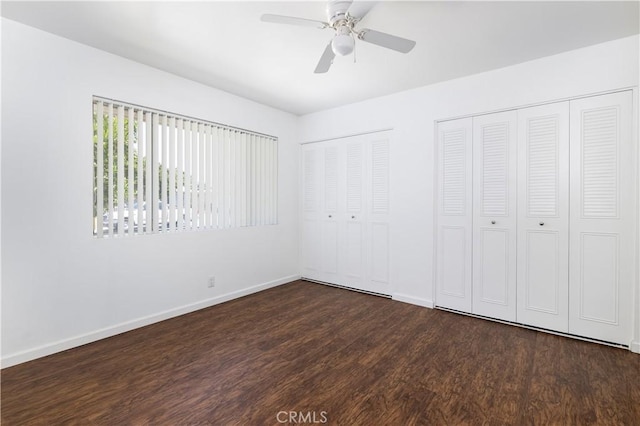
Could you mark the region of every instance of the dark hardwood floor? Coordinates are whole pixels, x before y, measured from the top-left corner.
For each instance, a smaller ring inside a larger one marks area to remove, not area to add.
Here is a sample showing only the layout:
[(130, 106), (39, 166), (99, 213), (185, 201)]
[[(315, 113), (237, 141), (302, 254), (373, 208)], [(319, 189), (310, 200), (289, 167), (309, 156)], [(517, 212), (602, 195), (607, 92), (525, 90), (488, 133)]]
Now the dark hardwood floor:
[(559, 424), (640, 425), (640, 356), (629, 351), (589, 343), (311, 283), (298, 281), (78, 348), (2, 370), (1, 415), (3, 426), (76, 424), (121, 425), (278, 425), (280, 421), (353, 425)]

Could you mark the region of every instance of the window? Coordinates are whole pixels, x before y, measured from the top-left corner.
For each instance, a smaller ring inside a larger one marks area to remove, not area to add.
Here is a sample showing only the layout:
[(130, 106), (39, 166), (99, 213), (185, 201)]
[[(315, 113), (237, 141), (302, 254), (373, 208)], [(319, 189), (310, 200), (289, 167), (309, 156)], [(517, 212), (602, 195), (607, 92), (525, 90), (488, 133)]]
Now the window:
[(111, 100), (93, 97), (94, 189), (93, 214), (93, 234), (98, 237), (121, 236), (277, 224), (277, 138), (241, 129)]

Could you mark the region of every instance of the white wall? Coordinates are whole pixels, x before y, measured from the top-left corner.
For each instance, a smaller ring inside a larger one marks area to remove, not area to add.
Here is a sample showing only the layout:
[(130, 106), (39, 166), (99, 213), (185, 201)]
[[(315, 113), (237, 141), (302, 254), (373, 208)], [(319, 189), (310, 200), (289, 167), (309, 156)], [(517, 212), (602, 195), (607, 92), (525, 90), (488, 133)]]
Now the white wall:
[[(2, 355), (3, 367), (67, 348), (296, 278), (298, 274), (297, 210), (298, 150), (295, 116), (175, 76), (11, 21), (2, 19), (2, 260)], [(110, 239), (92, 238), (92, 95), (97, 95), (245, 128), (279, 137), (279, 225), (239, 229)], [(208, 276), (216, 275), (216, 288), (207, 288)]]
[[(434, 122), (438, 120), (510, 108), (634, 86), (639, 84), (639, 37), (634, 36), (509, 67), (312, 114), (301, 117), (299, 121), (300, 142), (310, 142), (393, 127), (395, 136), (391, 149), (391, 239), (392, 251), (391, 278), (395, 291), (394, 298), (428, 306), (434, 303), (433, 263), (434, 179)], [(637, 318), (636, 340), (640, 341), (640, 318)]]

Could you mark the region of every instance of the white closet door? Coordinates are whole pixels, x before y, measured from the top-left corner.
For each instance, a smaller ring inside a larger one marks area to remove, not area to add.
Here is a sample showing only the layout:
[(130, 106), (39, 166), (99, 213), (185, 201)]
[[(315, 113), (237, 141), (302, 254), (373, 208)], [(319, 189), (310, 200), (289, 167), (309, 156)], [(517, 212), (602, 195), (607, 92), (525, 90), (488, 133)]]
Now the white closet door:
[(508, 111), (473, 118), (473, 194), (473, 313), (494, 318), (511, 321), (516, 321), (516, 139), (517, 111)]
[(570, 171), (571, 177), (570, 213), (571, 217), (570, 247), (569, 328), (570, 333), (622, 344), (629, 344), (632, 339), (632, 310), (636, 255), (634, 240), (636, 233), (635, 218), (636, 194), (634, 165), (635, 149), (631, 136), (631, 120), (632, 98), (630, 91), (571, 101)]
[(390, 146), (389, 142), (390, 132), (378, 132), (369, 134), (304, 145), (302, 149), (302, 205), (301, 268), (303, 277), (377, 293), (390, 294), (390, 227), (389, 220)]
[(437, 133), (438, 202), (436, 264), (436, 305), (470, 313), (472, 309), (472, 139), (472, 118), (465, 118), (439, 123)]
[(341, 241), (339, 216), (341, 192), (342, 188), (339, 184), (341, 177), (340, 170), (341, 166), (338, 147), (335, 143), (306, 144), (302, 148), (303, 175), (302, 220), (301, 252), (302, 268), (302, 277), (334, 283), (339, 283), (339, 262)]
[(367, 216), (366, 249), (365, 254), (367, 267), (366, 284), (368, 291), (384, 294), (391, 294), (390, 283), (390, 224), (389, 220), (390, 200), (390, 136), (389, 131), (366, 135), (367, 145), (367, 183)]
[(517, 274), (517, 322), (568, 333), (568, 279), (569, 155), (569, 101), (518, 110), (518, 175)]
[(364, 253), (365, 243), (364, 239), (365, 235), (364, 201), (365, 165), (365, 146), (362, 137), (353, 137), (343, 142), (346, 152), (346, 180), (346, 200), (346, 205), (341, 217), (344, 222), (344, 235), (343, 280), (340, 284), (358, 289), (366, 290), (365, 280)]
[(323, 165), (324, 157), (322, 147), (316, 144), (302, 145), (302, 206), (301, 263), (302, 277), (318, 280), (323, 280), (323, 272), (322, 257), (323, 253), (322, 238), (322, 228), (321, 224), (323, 213), (322, 208), (324, 201), (324, 169)]
[(341, 159), (339, 155), (339, 148), (335, 142), (321, 144), (319, 147), (323, 154), (323, 183), (322, 196), (321, 230), (320, 241), (322, 253), (321, 258), (322, 270), (320, 276), (322, 281), (336, 283), (340, 281), (339, 274), (340, 240), (339, 204), (343, 187), (339, 182), (343, 177), (341, 173)]

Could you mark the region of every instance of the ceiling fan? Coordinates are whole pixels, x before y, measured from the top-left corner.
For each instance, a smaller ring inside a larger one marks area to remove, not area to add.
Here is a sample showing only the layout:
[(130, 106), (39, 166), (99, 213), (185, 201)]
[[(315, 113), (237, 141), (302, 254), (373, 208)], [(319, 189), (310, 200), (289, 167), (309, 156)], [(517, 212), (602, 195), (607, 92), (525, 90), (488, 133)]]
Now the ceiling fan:
[(335, 31), (335, 35), (325, 49), (314, 72), (319, 73), (327, 73), (336, 55), (346, 56), (352, 53), (354, 49), (356, 37), (360, 40), (397, 51), (403, 53), (407, 53), (412, 50), (417, 42), (366, 28), (358, 30), (354, 29), (358, 24), (377, 2), (373, 1), (329, 0), (326, 9), (328, 22), (319, 21), (302, 18), (269, 14), (263, 14), (261, 18), (262, 22), (268, 22), (313, 27), (321, 29), (329, 28)]

